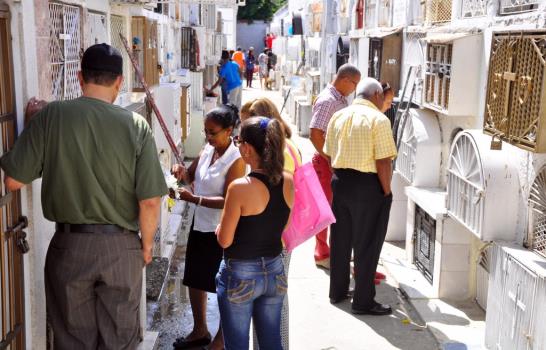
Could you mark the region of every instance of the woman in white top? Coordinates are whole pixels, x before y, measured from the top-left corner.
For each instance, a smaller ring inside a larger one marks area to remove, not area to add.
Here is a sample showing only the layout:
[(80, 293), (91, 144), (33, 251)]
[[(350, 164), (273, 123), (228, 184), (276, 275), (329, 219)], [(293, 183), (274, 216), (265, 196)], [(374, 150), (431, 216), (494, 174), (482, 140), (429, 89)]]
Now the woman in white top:
[[(193, 224), (188, 239), (183, 284), (189, 287), (189, 294), (194, 323), (192, 332), (185, 337), (177, 339), (173, 345), (175, 349), (186, 349), (198, 346), (205, 346), (211, 343), (211, 336), (207, 327), (206, 318), (207, 292), (216, 293), (215, 279), (222, 257), (223, 252), (216, 239), (215, 230), (220, 221), (221, 213), (224, 206), (225, 196), (228, 186), (232, 181), (245, 175), (245, 164), (233, 142), (231, 135), (238, 118), (238, 112), (236, 107), (228, 104), (214, 109), (207, 114), (204, 121), (205, 133), (208, 143), (187, 170), (181, 165), (173, 166), (173, 172), (177, 178), (193, 184), (193, 193), (184, 189), (179, 191), (181, 199), (196, 204)], [(222, 349), (224, 345), (221, 328), (208, 349)]]

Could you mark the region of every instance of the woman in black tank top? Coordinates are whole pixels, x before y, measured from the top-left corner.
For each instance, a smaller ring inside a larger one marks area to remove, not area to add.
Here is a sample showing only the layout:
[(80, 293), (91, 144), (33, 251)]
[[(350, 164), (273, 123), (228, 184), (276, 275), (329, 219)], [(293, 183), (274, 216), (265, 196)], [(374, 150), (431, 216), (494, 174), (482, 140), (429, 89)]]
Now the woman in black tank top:
[(287, 290), (287, 281), (281, 257), (282, 246), (281, 234), (288, 222), (294, 195), (291, 175), (283, 172), (284, 156), (284, 136), (281, 125), (278, 121), (262, 117), (254, 117), (243, 122), (240, 137), (235, 140), (243, 159), (251, 168), (251, 173), (245, 177), (234, 181), (228, 188), (225, 205), (217, 232), (218, 242), (224, 249), (224, 258), (216, 278), (217, 292), (226, 349), (244, 350), (249, 348), (249, 331), (251, 318), (253, 318), (261, 350), (282, 350), (280, 331), (281, 310)]

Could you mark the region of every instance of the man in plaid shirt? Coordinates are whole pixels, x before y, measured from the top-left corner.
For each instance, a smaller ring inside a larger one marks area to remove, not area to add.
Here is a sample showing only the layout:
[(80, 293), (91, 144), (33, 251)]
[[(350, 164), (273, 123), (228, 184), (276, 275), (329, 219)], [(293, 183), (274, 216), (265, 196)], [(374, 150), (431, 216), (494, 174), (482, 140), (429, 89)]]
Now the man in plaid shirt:
[[(356, 87), (360, 80), (361, 76), (360, 72), (357, 67), (349, 64), (344, 64), (339, 68), (334, 81), (325, 88), (318, 96), (313, 107), (313, 113), (310, 125), (310, 139), (316, 150), (312, 160), (313, 165), (325, 194), (331, 204), (332, 198), (331, 181), (332, 175), (332, 171), (327, 157), (323, 151), (328, 124), (333, 114), (347, 106), (346, 96), (348, 96), (355, 91)], [(314, 256), (316, 265), (329, 269), (330, 263), (330, 249), (328, 245), (328, 230), (326, 229), (316, 235), (316, 244)]]

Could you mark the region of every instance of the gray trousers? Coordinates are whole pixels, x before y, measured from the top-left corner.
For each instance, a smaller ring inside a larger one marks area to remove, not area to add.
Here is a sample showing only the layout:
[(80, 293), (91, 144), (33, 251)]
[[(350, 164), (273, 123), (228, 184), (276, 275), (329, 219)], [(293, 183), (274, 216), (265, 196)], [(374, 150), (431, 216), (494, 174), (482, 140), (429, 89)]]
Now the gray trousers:
[(48, 322), (53, 331), (53, 346), (55, 350), (135, 349), (141, 340), (139, 316), (139, 308), (142, 290), (142, 270), (144, 265), (141, 249), (141, 242), (138, 235), (128, 233), (110, 234), (66, 233), (56, 232), (50, 244), (46, 255), (45, 276), (46, 305)]

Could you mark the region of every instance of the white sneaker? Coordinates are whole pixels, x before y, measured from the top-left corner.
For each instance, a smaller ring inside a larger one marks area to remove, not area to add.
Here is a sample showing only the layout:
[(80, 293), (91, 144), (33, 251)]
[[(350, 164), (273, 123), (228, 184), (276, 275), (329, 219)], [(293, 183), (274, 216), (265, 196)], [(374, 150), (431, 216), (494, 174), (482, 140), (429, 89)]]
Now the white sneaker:
[(328, 270), (330, 269), (330, 258), (326, 258), (321, 260), (315, 261), (316, 266)]

